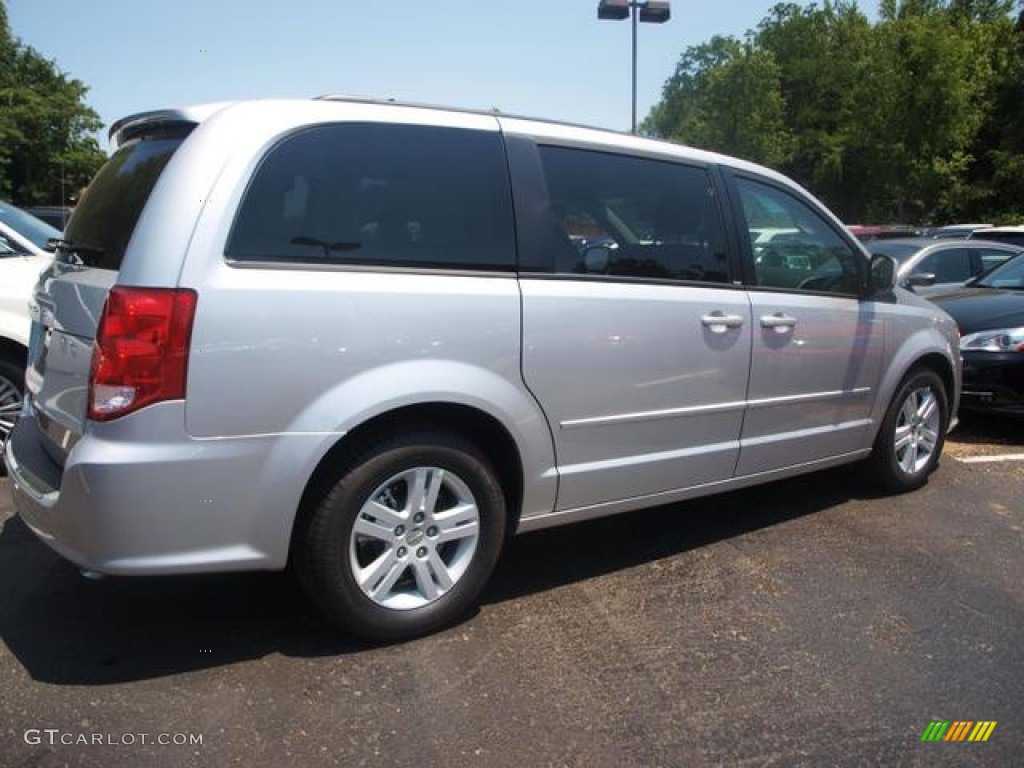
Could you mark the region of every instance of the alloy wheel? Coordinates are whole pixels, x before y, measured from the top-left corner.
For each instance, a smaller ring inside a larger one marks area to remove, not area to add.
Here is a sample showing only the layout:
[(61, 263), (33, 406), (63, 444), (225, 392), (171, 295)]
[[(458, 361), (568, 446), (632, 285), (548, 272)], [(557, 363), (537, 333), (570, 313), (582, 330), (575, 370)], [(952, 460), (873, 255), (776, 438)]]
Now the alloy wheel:
[(360, 508), (349, 537), (349, 563), (354, 579), (364, 594), (378, 606), (399, 610), (411, 610), (434, 602), (454, 587), (470, 565), (480, 537), (480, 510), (467, 484), (453, 472), (436, 467), (416, 467), (395, 474), (379, 485)]
[(894, 452), (899, 466), (909, 475), (914, 475), (926, 469), (939, 443), (941, 424), (941, 409), (937, 397), (930, 387), (925, 386), (910, 391), (901, 406), (894, 433)]

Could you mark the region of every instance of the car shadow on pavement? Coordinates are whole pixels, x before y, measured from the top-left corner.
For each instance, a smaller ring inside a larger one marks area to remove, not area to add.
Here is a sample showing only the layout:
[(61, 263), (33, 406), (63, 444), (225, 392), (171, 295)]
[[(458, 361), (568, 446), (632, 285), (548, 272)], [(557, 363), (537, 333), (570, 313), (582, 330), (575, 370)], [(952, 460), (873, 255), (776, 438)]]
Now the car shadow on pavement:
[(871, 499), (881, 497), (854, 467), (843, 467), (774, 483), (694, 500), (607, 517), (523, 535), (510, 540), (484, 597), (484, 602), (500, 602), (665, 558), (818, 512), (852, 499)]
[(276, 652), (298, 657), (343, 654), (365, 647), (331, 630), (307, 602), (291, 573), (250, 573), (104, 579), (93, 582), (81, 576), (77, 568), (50, 551), (18, 518), (6, 519), (0, 539), (0, 638), (35, 681), (71, 685), (98, 685), (146, 679), (259, 658)]
[(949, 436), (949, 441), (955, 443), (1018, 446), (1024, 445), (1024, 416), (995, 414), (982, 412), (968, 412), (960, 411), (958, 427)]
[[(8, 518), (0, 534), (0, 638), (33, 680), (60, 685), (102, 685), (154, 678), (226, 665), (279, 653), (291, 657), (317, 657), (361, 652), (370, 648), (337, 632), (317, 615), (290, 573), (250, 573), (87, 580), (71, 565), (53, 553), (16, 518)], [(514, 599), (674, 555), (823, 510), (848, 500), (874, 497), (856, 471), (841, 469), (728, 494), (539, 532), (512, 538), (482, 599), (483, 605)]]

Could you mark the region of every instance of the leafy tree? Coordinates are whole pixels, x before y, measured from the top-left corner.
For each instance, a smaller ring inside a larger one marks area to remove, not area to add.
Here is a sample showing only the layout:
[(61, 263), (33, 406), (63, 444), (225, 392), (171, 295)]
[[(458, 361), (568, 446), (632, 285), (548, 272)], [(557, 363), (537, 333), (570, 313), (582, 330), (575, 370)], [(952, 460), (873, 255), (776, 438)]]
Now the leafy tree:
[(882, 85), (889, 97), (884, 109), (874, 111), (875, 133), (888, 133), (885, 189), (875, 203), (875, 208), (889, 211), (900, 220), (936, 221), (956, 218), (960, 209), (968, 206), (973, 193), (967, 174), (973, 159), (972, 149), (984, 115), (976, 100), (986, 92), (991, 73), (985, 62), (985, 52), (974, 47), (982, 39), (958, 27), (937, 2), (903, 2), (895, 19), (883, 19), (875, 30), (879, 43), (877, 53)]
[(788, 136), (783, 123), (783, 106), (779, 85), (779, 70), (770, 53), (729, 37), (715, 36), (709, 43), (688, 49), (664, 89), (665, 97), (641, 127), (642, 132), (667, 137), (749, 158), (765, 164), (781, 164), (789, 157)]
[(0, 196), (21, 205), (61, 202), (62, 186), (66, 193), (85, 186), (106, 158), (92, 134), (103, 126), (99, 116), (83, 102), (88, 89), (81, 81), (70, 78), (34, 49), (23, 45), (11, 35), (5, 6), (0, 2)]
[(813, 189), (838, 210), (844, 210), (857, 218), (868, 191), (865, 187), (874, 178), (868, 168), (875, 163), (869, 151), (876, 140), (865, 133), (864, 110), (874, 96), (871, 84), (877, 75), (873, 70), (874, 54), (870, 23), (853, 2), (840, 2), (802, 8), (792, 3), (776, 5), (758, 27), (757, 44), (770, 51), (781, 70), (781, 92), (785, 107), (785, 124), (793, 135), (792, 160), (782, 168)]
[(777, 3), (743, 44), (733, 38), (718, 38), (686, 50), (644, 127), (648, 133), (745, 157), (779, 168), (816, 192), (847, 220), (936, 222), (965, 218), (1010, 218), (1024, 207), (1024, 2), (1015, 27), (1011, 14), (1014, 4), (1008, 0), (880, 0), (878, 24), (872, 25), (851, 0), (827, 0), (822, 4)]
[(975, 151), (977, 161), (970, 171), (971, 181), (979, 187), (979, 196), (970, 212), (975, 218), (985, 218), (1012, 223), (1024, 223), (1024, 2), (1022, 2), (1016, 23), (1008, 21), (998, 29), (997, 53), (992, 63), (995, 82), (990, 96), (991, 106), (979, 134)]

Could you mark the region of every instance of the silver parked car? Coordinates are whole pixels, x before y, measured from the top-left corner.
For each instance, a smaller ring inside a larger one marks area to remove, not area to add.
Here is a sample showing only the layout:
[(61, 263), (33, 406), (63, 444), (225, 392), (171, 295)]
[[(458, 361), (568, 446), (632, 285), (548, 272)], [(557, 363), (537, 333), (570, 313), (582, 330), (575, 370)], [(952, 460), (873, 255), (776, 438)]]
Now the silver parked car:
[(868, 246), (871, 253), (889, 256), (898, 261), (897, 279), (901, 285), (921, 295), (929, 296), (962, 287), (969, 281), (993, 269), (1024, 250), (1024, 246), (977, 239), (938, 239), (926, 237), (875, 241)]
[[(25, 407), (5, 451), (19, 514), (52, 548), (84, 568), (111, 574), (151, 574), (295, 567), (314, 602), (338, 625), (366, 638), (394, 639), (430, 631), (456, 620), (477, 599), (509, 534), (696, 497), (865, 459), (883, 485), (897, 492), (921, 486), (937, 464), (961, 388), (956, 326), (940, 309), (896, 287), (892, 260), (870, 257), (833, 216), (797, 185), (771, 170), (719, 155), (615, 133), (483, 113), (328, 98), (304, 101), (261, 101), (144, 113), (120, 121), (110, 129), (116, 152), (89, 187), (36, 290)], [(752, 241), (768, 229), (786, 232), (787, 257), (770, 265), (755, 261)]]

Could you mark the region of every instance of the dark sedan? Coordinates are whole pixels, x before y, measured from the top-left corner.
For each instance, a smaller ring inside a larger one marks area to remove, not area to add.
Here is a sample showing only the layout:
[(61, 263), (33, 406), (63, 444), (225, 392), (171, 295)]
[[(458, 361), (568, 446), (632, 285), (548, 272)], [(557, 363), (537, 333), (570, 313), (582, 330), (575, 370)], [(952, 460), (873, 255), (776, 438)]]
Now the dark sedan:
[(960, 349), (964, 360), (962, 408), (1024, 413), (1024, 253), (967, 284), (963, 289), (929, 298), (955, 318), (961, 333)]

